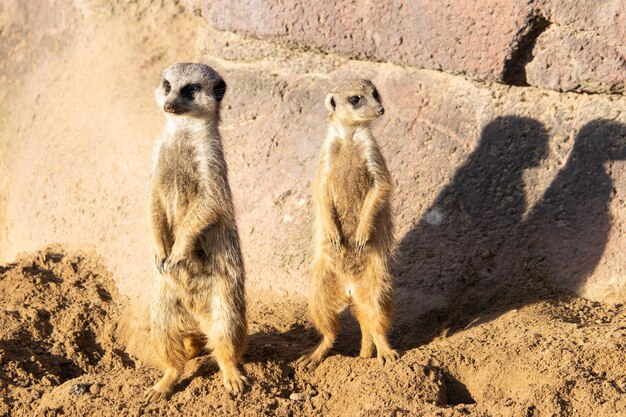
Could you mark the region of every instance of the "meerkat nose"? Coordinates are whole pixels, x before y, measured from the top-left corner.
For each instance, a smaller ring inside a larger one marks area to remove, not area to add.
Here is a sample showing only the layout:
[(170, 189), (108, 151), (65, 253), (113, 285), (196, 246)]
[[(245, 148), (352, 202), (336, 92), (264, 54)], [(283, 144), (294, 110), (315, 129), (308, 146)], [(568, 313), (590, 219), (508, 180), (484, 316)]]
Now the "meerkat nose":
[(175, 108), (172, 104), (168, 103), (167, 102), (164, 106), (164, 111), (168, 113), (176, 113), (176, 109)]
[(385, 110), (384, 111), (384, 107), (380, 106), (382, 107), (380, 107), (377, 109), (377, 113), (379, 116), (384, 114)]

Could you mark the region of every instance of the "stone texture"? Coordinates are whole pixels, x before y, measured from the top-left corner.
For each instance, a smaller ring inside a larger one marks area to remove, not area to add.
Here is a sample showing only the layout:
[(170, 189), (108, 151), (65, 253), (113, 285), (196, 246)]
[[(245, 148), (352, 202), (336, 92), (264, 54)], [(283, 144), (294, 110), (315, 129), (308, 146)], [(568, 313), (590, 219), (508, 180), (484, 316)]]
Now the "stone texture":
[(386, 2), (344, 0), (308, 2), (297, 0), (284, 1), (242, 0), (234, 1), (205, 1), (203, 7), (196, 5), (196, 9), (202, 10), (210, 24), (222, 29), (238, 31), (261, 37), (271, 37), (278, 40), (306, 45), (355, 57), (395, 62), (413, 66), (467, 74), (481, 79), (500, 80), (503, 75), (505, 62), (514, 52), (517, 40), (524, 33), (524, 26), (532, 9), (532, 1), (498, 0), (476, 1), (430, 1), (426, 0), (410, 1), (397, 0)]
[(533, 53), (534, 57), (526, 69), (528, 84), (563, 91), (574, 91), (598, 93), (621, 93), (625, 92), (626, 66), (626, 3), (622, 0), (611, 0), (599, 2), (588, 2), (570, 0), (554, 2), (544, 11), (552, 23), (548, 29), (538, 37)]
[(505, 0), (471, 1), (452, 0), (442, 1), (409, 1), (395, 0), (390, 2), (356, 1), (329, 1), (307, 2), (300, 0), (279, 1), (249, 0), (226, 1), (190, 0), (191, 7), (205, 16), (208, 22), (217, 28), (343, 54), (352, 57), (394, 62), (399, 64), (463, 74), (473, 78), (510, 84), (529, 85), (562, 91), (623, 93), (626, 74), (626, 4), (621, 0), (607, 0), (599, 2), (545, 0), (541, 2)]

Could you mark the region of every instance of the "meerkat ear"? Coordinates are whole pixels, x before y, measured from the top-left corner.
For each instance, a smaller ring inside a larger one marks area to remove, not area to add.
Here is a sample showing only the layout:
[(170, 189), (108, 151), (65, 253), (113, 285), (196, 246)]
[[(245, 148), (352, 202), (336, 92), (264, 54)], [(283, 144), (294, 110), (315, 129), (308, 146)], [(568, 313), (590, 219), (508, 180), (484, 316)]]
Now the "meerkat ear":
[(325, 106), (329, 112), (334, 112), (336, 109), (336, 104), (335, 99), (332, 93), (329, 93), (326, 97), (325, 102)]
[(226, 88), (226, 83), (222, 80), (220, 80), (213, 88), (213, 93), (215, 98), (218, 102), (222, 101), (223, 98), (225, 94)]

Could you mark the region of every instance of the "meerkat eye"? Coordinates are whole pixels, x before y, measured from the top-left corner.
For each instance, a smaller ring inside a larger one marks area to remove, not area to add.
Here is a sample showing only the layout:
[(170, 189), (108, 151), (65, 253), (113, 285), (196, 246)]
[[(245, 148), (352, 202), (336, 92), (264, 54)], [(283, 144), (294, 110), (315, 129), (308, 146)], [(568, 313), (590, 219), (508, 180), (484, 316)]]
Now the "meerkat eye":
[(164, 80), (163, 82), (163, 86), (165, 94), (168, 95), (171, 90), (171, 85), (169, 81), (168, 80)]
[(196, 84), (188, 84), (181, 89), (180, 93), (182, 97), (188, 100), (193, 100), (194, 98), (195, 93), (201, 89), (200, 85)]
[(375, 88), (372, 93), (372, 95), (376, 101), (380, 102), (380, 97), (378, 92)]
[(348, 100), (352, 105), (356, 105), (361, 101), (361, 97), (359, 96), (350, 96), (349, 98), (348, 96)]

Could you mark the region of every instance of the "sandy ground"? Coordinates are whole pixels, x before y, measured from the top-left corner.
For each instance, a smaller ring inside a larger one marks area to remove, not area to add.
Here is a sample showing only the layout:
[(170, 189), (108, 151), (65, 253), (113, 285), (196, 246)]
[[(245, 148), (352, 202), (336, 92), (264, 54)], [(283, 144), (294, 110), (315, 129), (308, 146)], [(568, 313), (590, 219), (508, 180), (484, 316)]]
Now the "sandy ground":
[(110, 275), (95, 256), (84, 253), (68, 253), (57, 246), (22, 257), (15, 263), (0, 267), (0, 297), (4, 302), (0, 317), (0, 416), (111, 415), (194, 415), (365, 416), (369, 415), (466, 416), (615, 416), (626, 411), (626, 371), (622, 365), (626, 347), (626, 310), (619, 306), (611, 308), (544, 289), (542, 300), (518, 309), (513, 306), (506, 313), (486, 314), (461, 330), (435, 325), (411, 337), (392, 332), (391, 342), (397, 346), (415, 345), (403, 351), (400, 361), (383, 367), (374, 359), (358, 359), (359, 330), (349, 313), (343, 316), (343, 332), (331, 356), (312, 372), (295, 364), (300, 353), (318, 340), (306, 319), (306, 306), (301, 298), (278, 298), (259, 293), (248, 293), (250, 344), (243, 367), (251, 385), (237, 398), (225, 392), (218, 370), (207, 355), (188, 362), (182, 379), (168, 402), (147, 405), (142, 401), (143, 393), (161, 375), (146, 361), (126, 352), (123, 344), (125, 328), (119, 325), (126, 300), (118, 294)]

